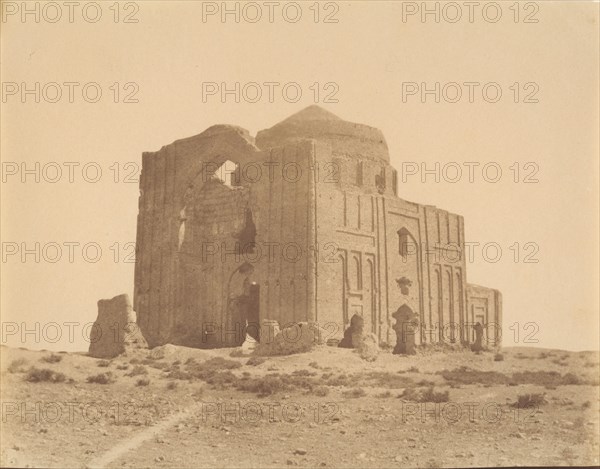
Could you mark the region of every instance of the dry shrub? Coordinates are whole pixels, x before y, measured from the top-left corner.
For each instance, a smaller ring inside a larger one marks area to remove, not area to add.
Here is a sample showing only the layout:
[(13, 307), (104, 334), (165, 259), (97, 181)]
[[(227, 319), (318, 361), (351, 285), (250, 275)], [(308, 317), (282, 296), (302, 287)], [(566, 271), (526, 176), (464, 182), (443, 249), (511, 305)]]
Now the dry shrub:
[(353, 388), (342, 393), (343, 397), (348, 398), (356, 398), (365, 397), (367, 394), (363, 388)]
[(46, 382), (57, 383), (66, 381), (66, 377), (63, 373), (57, 372), (53, 370), (47, 369), (42, 369), (31, 367), (27, 373), (25, 380), (29, 382)]
[(126, 376), (130, 376), (130, 377), (149, 374), (148, 373), (148, 371), (144, 366), (140, 365), (136, 365), (132, 370), (127, 373), (126, 372)]
[(105, 372), (107, 373), (102, 373), (95, 375), (94, 375), (87, 377), (87, 382), (90, 383), (100, 384), (104, 385), (109, 384), (115, 382), (115, 378), (111, 372)]
[(44, 356), (39, 360), (47, 363), (57, 363), (61, 361), (62, 360), (62, 356), (54, 354), (50, 354), (52, 355)]
[(29, 362), (24, 358), (20, 358), (13, 360), (9, 365), (7, 369), (8, 373), (17, 373), (26, 371), (24, 366)]
[(531, 393), (527, 394), (521, 394), (517, 396), (517, 401), (511, 405), (517, 408), (534, 408), (544, 404), (547, 402), (545, 398), (544, 394), (538, 393)]

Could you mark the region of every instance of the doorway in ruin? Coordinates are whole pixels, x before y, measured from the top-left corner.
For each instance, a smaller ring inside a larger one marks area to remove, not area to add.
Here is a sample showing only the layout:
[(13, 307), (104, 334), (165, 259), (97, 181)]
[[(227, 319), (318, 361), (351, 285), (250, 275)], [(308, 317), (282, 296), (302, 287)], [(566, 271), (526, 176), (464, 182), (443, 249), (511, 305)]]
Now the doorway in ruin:
[(255, 282), (251, 282), (248, 288), (248, 294), (246, 314), (246, 333), (258, 342), (260, 338), (260, 285)]
[(408, 305), (404, 304), (393, 313), (392, 316), (396, 321), (393, 327), (396, 334), (396, 344), (392, 354), (416, 354), (416, 335), (418, 332), (418, 316)]
[(231, 345), (234, 346), (240, 346), (246, 339), (247, 334), (255, 340), (259, 341), (260, 301), (260, 285), (254, 280), (254, 267), (247, 262), (242, 264), (233, 271), (229, 278), (227, 293), (227, 305), (223, 324), (226, 330), (231, 332), (235, 330), (235, 339)]

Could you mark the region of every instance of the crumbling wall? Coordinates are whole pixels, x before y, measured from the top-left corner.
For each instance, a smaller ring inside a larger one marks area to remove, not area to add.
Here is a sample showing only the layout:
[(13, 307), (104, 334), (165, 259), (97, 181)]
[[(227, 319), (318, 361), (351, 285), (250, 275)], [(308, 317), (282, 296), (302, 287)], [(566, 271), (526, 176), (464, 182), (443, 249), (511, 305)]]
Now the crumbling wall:
[(137, 228), (134, 292), (134, 308), (137, 313), (138, 323), (150, 346), (164, 344), (172, 339), (172, 334), (181, 317), (185, 316), (186, 306), (182, 271), (179, 256), (181, 227), (186, 215), (182, 212), (190, 195), (200, 191), (216, 168), (228, 159), (251, 159), (258, 151), (247, 131), (233, 126), (214, 126), (199, 135), (174, 142), (155, 152), (143, 153)]
[(475, 331), (474, 326), (479, 322), (483, 327), (483, 345), (490, 347), (501, 346), (502, 342), (502, 295), (500, 291), (494, 289), (472, 284), (467, 284), (467, 298), (468, 308), (466, 316), (465, 330), (471, 344), (475, 339)]
[[(195, 137), (176, 142), (155, 153), (143, 154), (134, 299), (138, 314), (138, 322), (151, 346), (167, 342), (198, 347), (238, 346), (245, 339), (244, 290), (253, 283), (259, 305), (259, 319), (276, 319), (283, 325), (290, 322), (308, 320), (314, 307), (312, 288), (310, 242), (315, 226), (311, 225), (310, 180), (311, 142), (301, 142), (261, 151), (243, 129), (229, 126), (216, 126)], [(238, 165), (238, 169), (223, 183), (219, 166), (226, 162)]]

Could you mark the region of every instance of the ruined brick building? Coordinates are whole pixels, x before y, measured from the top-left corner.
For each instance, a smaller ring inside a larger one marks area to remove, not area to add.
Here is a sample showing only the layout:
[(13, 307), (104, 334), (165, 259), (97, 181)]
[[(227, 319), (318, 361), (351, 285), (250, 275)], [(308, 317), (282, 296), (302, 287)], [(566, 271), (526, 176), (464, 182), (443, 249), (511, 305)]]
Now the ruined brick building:
[(154, 152), (144, 153), (140, 186), (134, 302), (139, 325), (150, 346), (168, 343), (198, 347), (238, 346), (245, 338), (245, 325), (269, 319), (284, 324), (303, 321), (315, 322), (331, 332), (331, 337), (341, 337), (353, 314), (362, 316), (367, 331), (375, 333), (381, 342), (395, 344), (394, 314), (408, 312), (418, 317), (417, 343), (442, 341), (467, 343), (473, 340), (472, 325), (478, 322), (486, 326), (496, 342), (500, 341), (501, 297), (499, 291), (468, 284), (464, 251), (464, 217), (431, 206), (410, 202), (398, 197), (398, 175), (390, 163), (385, 137), (378, 129), (345, 121), (316, 106), (311, 106), (253, 137), (243, 128), (218, 124), (195, 136), (177, 141)]

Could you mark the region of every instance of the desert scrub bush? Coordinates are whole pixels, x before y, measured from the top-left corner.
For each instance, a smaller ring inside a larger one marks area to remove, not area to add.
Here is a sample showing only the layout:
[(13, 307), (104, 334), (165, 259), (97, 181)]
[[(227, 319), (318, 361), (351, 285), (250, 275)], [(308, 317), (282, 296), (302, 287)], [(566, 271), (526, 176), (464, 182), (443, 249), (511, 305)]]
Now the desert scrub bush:
[(340, 374), (336, 377), (331, 373), (325, 373), (322, 375), (322, 379), (325, 385), (330, 386), (348, 386), (352, 385), (350, 377), (344, 374)]
[(300, 370), (294, 370), (292, 373), (293, 376), (306, 376), (304, 377), (316, 376), (317, 374), (318, 373), (307, 370), (302, 369)]
[(24, 367), (29, 362), (24, 358), (20, 358), (13, 360), (9, 365), (7, 369), (8, 373), (17, 373), (26, 371)]
[(193, 376), (189, 373), (183, 371), (177, 368), (176, 369), (172, 369), (167, 375), (166, 377), (172, 379), (185, 380), (189, 380), (193, 378)]
[(233, 358), (237, 358), (244, 357), (244, 351), (241, 349), (236, 348), (231, 352), (230, 352), (229, 356)]
[(275, 394), (275, 393), (289, 390), (290, 385), (285, 382), (277, 375), (270, 374), (262, 378), (258, 378), (243, 380), (236, 384), (236, 388), (241, 391), (254, 393), (259, 397), (266, 397)]
[(245, 365), (253, 366), (257, 366), (267, 361), (266, 358), (262, 357), (254, 356), (250, 358), (249, 358)]
[(62, 356), (54, 354), (50, 354), (50, 355), (40, 358), (40, 361), (42, 361), (46, 363), (57, 363), (61, 361), (62, 360)]
[(325, 386), (317, 386), (312, 390), (312, 394), (319, 397), (324, 397), (328, 395), (329, 393), (329, 388)]
[(418, 373), (420, 372), (419, 368), (415, 366), (411, 366), (411, 367), (407, 369), (407, 372), (411, 372)]
[(449, 390), (443, 391), (435, 391), (434, 387), (430, 387), (421, 393), (421, 398), (420, 402), (427, 402), (438, 403), (449, 402)]
[(446, 380), (453, 383), (462, 384), (509, 384), (510, 378), (504, 374), (494, 371), (482, 371), (472, 370), (464, 366), (450, 371), (446, 370), (438, 371), (437, 374), (441, 375)]
[(413, 388), (405, 388), (401, 394), (396, 397), (409, 401), (419, 402), (420, 398), (420, 393), (417, 389)]
[(140, 387), (143, 386), (147, 386), (150, 384), (150, 380), (146, 378), (141, 378), (136, 381), (136, 386)]
[(240, 362), (225, 359), (221, 357), (216, 357), (200, 363), (192, 362), (186, 365), (186, 371), (190, 373), (194, 377), (208, 382), (208, 380), (215, 378), (215, 376), (223, 372), (241, 367), (242, 366)]
[(170, 366), (172, 366), (165, 362), (155, 361), (146, 362), (146, 360), (144, 360), (143, 364), (145, 364), (153, 368), (161, 370), (165, 370), (169, 368)]
[(114, 383), (115, 379), (112, 373), (110, 372), (104, 372), (106, 373), (101, 373), (96, 375), (88, 376), (87, 378), (87, 382), (89, 383), (100, 384), (104, 385)]
[(132, 377), (135, 376), (144, 375), (148, 374), (148, 371), (144, 366), (140, 365), (135, 365), (132, 370), (127, 373), (126, 372), (126, 376)]
[(422, 403), (438, 403), (449, 402), (449, 391), (441, 391), (439, 392), (434, 389), (434, 387), (429, 387), (424, 389), (408, 388), (403, 391), (398, 397), (405, 400)]
[(98, 367), (109, 367), (111, 362), (107, 360), (100, 360), (97, 364)]
[(127, 364), (121, 364), (116, 366), (117, 370), (127, 370), (129, 367), (129, 365)]
[(384, 387), (392, 389), (399, 389), (415, 385), (413, 379), (394, 373), (379, 371), (372, 371), (361, 375), (354, 375), (350, 378), (356, 382), (362, 379), (363, 381), (368, 382), (370, 386), (379, 387)]
[(534, 384), (542, 386), (550, 386), (573, 385), (585, 384), (583, 380), (573, 373), (567, 373), (563, 375), (555, 371), (530, 371), (526, 372), (519, 372), (513, 373), (512, 378), (513, 381), (519, 384)]
[(31, 367), (28, 371), (25, 380), (29, 382), (46, 382), (57, 383), (66, 381), (66, 377), (63, 373), (57, 372), (53, 370), (47, 369), (42, 369)]
[(232, 371), (228, 371), (216, 372), (204, 377), (201, 379), (208, 384), (212, 385), (214, 389), (221, 390), (229, 388), (234, 387), (238, 380), (238, 377), (231, 372)]
[(416, 384), (419, 386), (424, 386), (422, 387), (428, 386), (432, 386), (435, 384), (434, 382), (429, 380), (424, 379), (419, 381)]
[(380, 398), (388, 398), (392, 397), (392, 393), (389, 391), (385, 391), (385, 392), (377, 394), (375, 397)]
[(167, 384), (166, 388), (169, 390), (173, 390), (177, 388), (178, 384), (176, 381), (171, 381)]
[(141, 362), (141, 360), (137, 358), (133, 357), (135, 358), (133, 358), (128, 362), (133, 365), (140, 364)]
[(504, 361), (504, 355), (501, 353), (496, 353), (494, 356), (494, 360), (495, 362)]
[(316, 369), (320, 369), (320, 368), (319, 364), (315, 361), (308, 363), (308, 366), (313, 368)]
[(546, 403), (545, 395), (540, 393), (529, 393), (527, 394), (521, 394), (517, 396), (517, 401), (511, 405), (517, 408), (530, 408), (537, 407)]
[(352, 388), (354, 389), (347, 390), (342, 393), (342, 396), (346, 398), (357, 398), (364, 397), (368, 394), (366, 392), (363, 388)]

